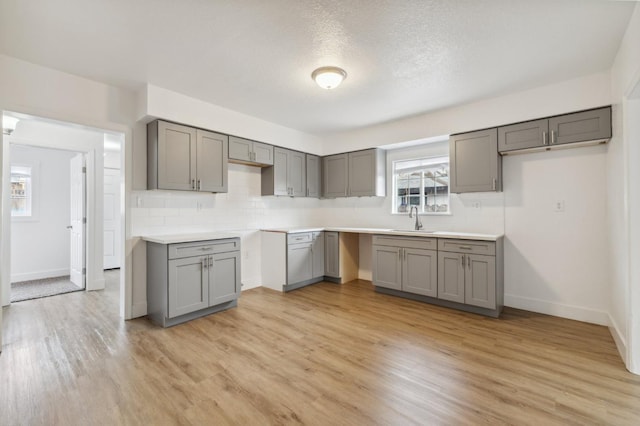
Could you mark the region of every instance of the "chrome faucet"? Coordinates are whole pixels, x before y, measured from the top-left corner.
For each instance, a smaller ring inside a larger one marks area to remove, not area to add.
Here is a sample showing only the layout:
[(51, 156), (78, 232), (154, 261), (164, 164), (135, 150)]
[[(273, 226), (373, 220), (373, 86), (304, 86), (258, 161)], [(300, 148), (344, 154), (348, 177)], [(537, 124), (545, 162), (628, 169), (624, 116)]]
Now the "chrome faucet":
[(409, 218), (412, 218), (412, 214), (415, 207), (415, 230), (419, 230), (422, 229), (423, 226), (419, 219), (418, 211), (418, 207), (416, 206), (411, 206), (409, 216)]

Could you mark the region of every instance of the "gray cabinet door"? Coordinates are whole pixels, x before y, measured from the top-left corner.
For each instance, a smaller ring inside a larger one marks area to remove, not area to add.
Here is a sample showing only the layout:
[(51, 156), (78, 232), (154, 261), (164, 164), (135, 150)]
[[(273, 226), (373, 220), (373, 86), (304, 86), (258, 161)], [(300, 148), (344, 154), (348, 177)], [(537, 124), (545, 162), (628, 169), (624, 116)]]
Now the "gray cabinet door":
[(273, 195), (289, 195), (288, 176), (288, 158), (289, 160), (288, 150), (276, 147), (274, 150), (273, 180)]
[(196, 130), (192, 128), (167, 122), (158, 121), (158, 162), (157, 167), (158, 185), (158, 189), (171, 190), (191, 190), (195, 188), (196, 172)]
[(403, 257), (402, 278), (402, 290), (408, 292), (433, 297), (437, 297), (438, 278), (437, 271), (438, 259), (436, 250), (428, 250), (408, 248), (403, 248), (402, 257)]
[(232, 136), (229, 136), (228, 158), (241, 161), (250, 162), (252, 161), (252, 149), (253, 141)]
[(402, 272), (401, 248), (388, 246), (382, 246), (374, 245), (372, 248), (373, 259), (372, 266), (372, 279), (375, 286), (388, 288), (398, 290), (402, 289)]
[(325, 272), (325, 255), (324, 232), (314, 232), (313, 234), (312, 251), (313, 255), (312, 270), (312, 277), (315, 278), (324, 276)]
[(339, 259), (340, 255), (339, 250), (339, 232), (324, 232), (325, 238), (325, 276), (336, 278), (340, 278), (340, 274)]
[(321, 194), (321, 164), (320, 157), (310, 154), (306, 154), (306, 184), (307, 188), (306, 195), (307, 197), (311, 197), (320, 198)]
[(228, 166), (228, 136), (202, 130), (197, 130), (197, 184), (196, 186), (197, 190), (205, 192), (227, 192)]
[(374, 150), (367, 150), (365, 151), (352, 152), (348, 154), (348, 196), (375, 196), (376, 172), (376, 159)]
[(588, 141), (600, 139), (607, 139), (612, 136), (611, 119), (611, 107), (597, 109), (586, 111), (549, 118), (550, 142), (553, 145)]
[(465, 271), (463, 263), (463, 254), (446, 252), (438, 252), (438, 292), (437, 297), (441, 299), (461, 303), (465, 303)]
[(273, 165), (274, 161), (274, 147), (268, 144), (257, 142), (253, 142), (253, 161), (260, 164), (267, 165)]
[(193, 257), (170, 260), (168, 263), (168, 317), (172, 318), (209, 307), (208, 257), (204, 257)]
[(528, 122), (499, 127), (498, 130), (498, 150), (501, 152), (538, 147), (549, 144), (549, 119), (542, 119)]
[(496, 309), (496, 257), (483, 255), (465, 254), (465, 285), (464, 302), (467, 304), (492, 309)]
[(213, 306), (234, 300), (239, 296), (241, 284), (240, 279), (241, 274), (240, 255), (240, 251), (229, 252), (216, 254), (209, 257), (209, 305)]
[(289, 245), (287, 252), (287, 284), (293, 284), (311, 279), (313, 272), (313, 263), (312, 242), (308, 243), (302, 243)]
[(451, 183), (451, 192), (455, 193), (501, 191), (501, 160), (497, 148), (497, 128), (450, 136), (450, 161)]
[(306, 196), (306, 154), (295, 151), (289, 151), (288, 156), (288, 166), (289, 170), (288, 175), (288, 187), (291, 188), (291, 195), (298, 197), (302, 197)]
[(348, 153), (328, 156), (323, 158), (323, 195), (328, 198), (343, 197), (347, 196), (348, 176)]

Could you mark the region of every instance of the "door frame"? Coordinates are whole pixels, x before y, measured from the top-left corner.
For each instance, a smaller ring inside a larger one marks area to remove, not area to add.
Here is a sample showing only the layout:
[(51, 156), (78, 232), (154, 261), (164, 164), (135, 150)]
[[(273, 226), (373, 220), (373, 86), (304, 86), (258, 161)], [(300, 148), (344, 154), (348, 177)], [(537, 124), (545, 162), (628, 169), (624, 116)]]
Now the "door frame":
[[(133, 151), (132, 147), (133, 131), (130, 127), (109, 122), (90, 122), (83, 118), (71, 117), (21, 109), (8, 108), (0, 111), (0, 114), (26, 115), (47, 121), (108, 133), (121, 134), (120, 183), (122, 189), (120, 194), (121, 212), (121, 245), (120, 292), (119, 315), (124, 319), (132, 319), (132, 260), (133, 242), (130, 237), (131, 224), (129, 215), (130, 207), (129, 195), (132, 190), (132, 173), (127, 168), (132, 162)], [(103, 180), (102, 174), (104, 143), (92, 145), (74, 145), (61, 148), (86, 153), (87, 167), (87, 189), (92, 188), (87, 193), (87, 247), (94, 250), (87, 258), (87, 290), (96, 290), (104, 287), (102, 234), (97, 232), (98, 224), (102, 222), (103, 208), (102, 192)], [(8, 254), (10, 249), (10, 206), (3, 206), (0, 212), (0, 233), (2, 240), (0, 247), (0, 305), (7, 305), (9, 301), (5, 299), (6, 285), (10, 286), (10, 259)], [(0, 188), (0, 197), (4, 198), (9, 184), (6, 178), (10, 161), (9, 144), (5, 143), (4, 135), (0, 134), (0, 157), (2, 184)], [(31, 143), (32, 145), (52, 148), (51, 144), (41, 143)], [(0, 351), (2, 342), (0, 333)], [(0, 326), (2, 323), (0, 310)]]

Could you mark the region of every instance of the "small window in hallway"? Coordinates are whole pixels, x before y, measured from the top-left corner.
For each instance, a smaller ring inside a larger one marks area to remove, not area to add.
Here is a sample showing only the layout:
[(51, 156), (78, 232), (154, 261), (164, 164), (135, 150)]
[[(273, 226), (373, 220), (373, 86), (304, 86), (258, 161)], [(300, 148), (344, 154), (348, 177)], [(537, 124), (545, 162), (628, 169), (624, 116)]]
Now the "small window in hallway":
[(33, 192), (32, 167), (28, 166), (21, 166), (11, 165), (11, 213), (12, 217), (32, 217), (32, 198)]

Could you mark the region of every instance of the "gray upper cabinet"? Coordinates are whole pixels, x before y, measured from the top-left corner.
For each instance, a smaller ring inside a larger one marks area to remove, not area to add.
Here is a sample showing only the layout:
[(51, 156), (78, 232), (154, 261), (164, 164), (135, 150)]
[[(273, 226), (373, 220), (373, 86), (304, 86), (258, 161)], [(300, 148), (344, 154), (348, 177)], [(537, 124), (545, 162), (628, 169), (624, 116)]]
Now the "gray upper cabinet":
[(320, 157), (310, 154), (306, 154), (306, 196), (309, 197), (320, 198), (321, 194), (321, 188), (322, 184), (321, 175), (321, 161)]
[(350, 152), (348, 155), (349, 162), (348, 173), (349, 179), (348, 196), (386, 196), (386, 158), (385, 151), (377, 149), (363, 150), (365, 151)]
[(563, 115), (549, 118), (550, 145), (572, 143), (611, 138), (612, 134), (611, 117), (611, 108), (607, 107), (598, 109)]
[(385, 151), (378, 149), (365, 150), (323, 157), (323, 197), (330, 198), (353, 196), (386, 196), (386, 156)]
[(262, 195), (276, 195), (302, 197), (306, 195), (306, 157), (304, 153), (276, 147), (274, 149), (274, 166), (262, 168)]
[(197, 148), (196, 151), (196, 174), (197, 182), (196, 186), (197, 190), (207, 192), (227, 192), (228, 186), (227, 136), (198, 129), (196, 133)]
[(167, 122), (157, 120), (148, 124), (147, 129), (148, 164), (148, 189), (155, 189), (218, 192), (227, 192), (228, 136)]
[(537, 148), (548, 149), (558, 145), (585, 142), (607, 140), (612, 136), (611, 119), (611, 107), (605, 107), (596, 109), (561, 115), (538, 120), (498, 127), (498, 146), (500, 153), (506, 154), (513, 151), (537, 149)]
[(498, 148), (500, 152), (532, 148), (541, 146), (549, 143), (548, 133), (549, 129), (549, 124), (547, 119), (528, 122), (499, 127), (498, 130)]
[(451, 192), (456, 193), (502, 191), (501, 174), (501, 158), (498, 153), (497, 145), (497, 128), (472, 132), (450, 136), (450, 156)]
[(271, 145), (259, 142), (233, 136), (229, 136), (229, 161), (238, 163), (262, 166), (274, 165), (274, 147)]
[(347, 196), (348, 180), (348, 154), (340, 154), (323, 157), (323, 196), (328, 198), (343, 197)]

